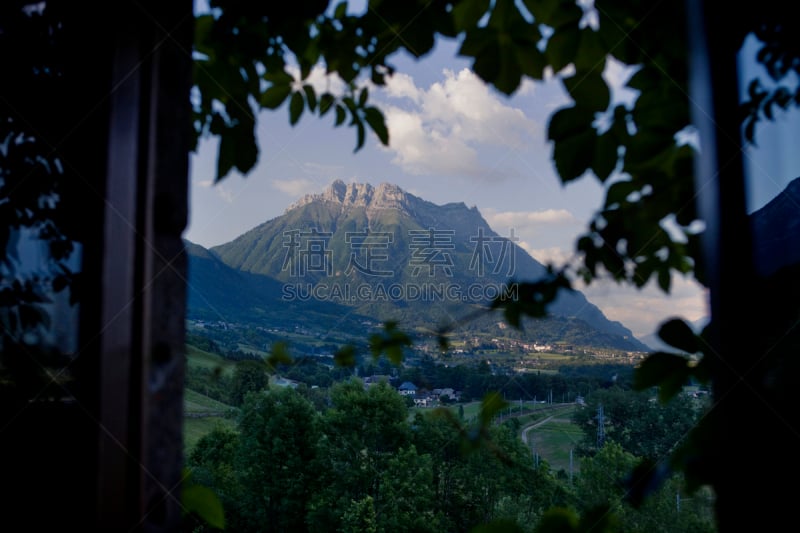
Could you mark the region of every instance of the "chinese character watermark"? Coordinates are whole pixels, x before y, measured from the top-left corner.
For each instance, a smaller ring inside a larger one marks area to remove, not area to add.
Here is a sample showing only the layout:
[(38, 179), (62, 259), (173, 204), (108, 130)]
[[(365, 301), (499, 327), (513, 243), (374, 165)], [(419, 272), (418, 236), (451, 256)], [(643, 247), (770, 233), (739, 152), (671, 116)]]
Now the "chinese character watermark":
[(302, 276), (309, 272), (323, 272), (328, 276), (332, 275), (332, 251), (327, 248), (328, 242), (332, 236), (332, 232), (321, 232), (314, 228), (309, 231), (289, 230), (282, 232), (285, 239), (282, 245), (288, 249), (282, 265), (282, 271), (289, 271), (290, 276)]
[(391, 277), (395, 273), (390, 270), (381, 270), (375, 263), (387, 261), (389, 245), (394, 242), (394, 235), (390, 232), (372, 232), (367, 229), (361, 232), (345, 232), (345, 242), (350, 245), (351, 251), (348, 263), (344, 273), (348, 275), (355, 270), (366, 275), (384, 277)]
[(456, 247), (452, 240), (456, 230), (438, 230), (431, 228), (425, 230), (409, 230), (408, 234), (411, 239), (409, 247), (413, 252), (408, 264), (413, 267), (411, 276), (417, 277), (423, 268), (427, 268), (429, 277), (434, 277), (436, 270), (439, 266), (447, 277), (452, 277), (453, 273), (452, 268), (454, 264), (451, 254), (444, 250), (451, 250)]
[(478, 235), (470, 237), (470, 242), (475, 243), (469, 265), (469, 271), (476, 271), (477, 276), (484, 276), (487, 264), (492, 267), (491, 274), (499, 274), (505, 264), (506, 270), (505, 275), (512, 276), (515, 271), (515, 247), (511, 244), (520, 240), (514, 234), (514, 228), (510, 229), (510, 237), (492, 236), (488, 236), (484, 234), (483, 228), (479, 228)]

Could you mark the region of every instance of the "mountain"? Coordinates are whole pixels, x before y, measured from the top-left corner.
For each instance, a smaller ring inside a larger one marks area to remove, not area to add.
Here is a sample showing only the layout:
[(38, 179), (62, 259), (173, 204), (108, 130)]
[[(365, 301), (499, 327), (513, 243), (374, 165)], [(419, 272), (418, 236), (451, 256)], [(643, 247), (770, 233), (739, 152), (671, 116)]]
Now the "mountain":
[(221, 261), (214, 252), (188, 241), (184, 241), (189, 260), (187, 292), (187, 318), (209, 322), (234, 323), (278, 327), (285, 330), (296, 324), (312, 321), (322, 330), (337, 328), (347, 330), (354, 330), (368, 319), (343, 306), (328, 302), (314, 302), (313, 306), (302, 302), (282, 301), (283, 283), (269, 277), (246, 272), (232, 268)]
[(785, 189), (764, 206), (750, 215), (754, 241), (754, 258), (756, 270), (760, 275), (765, 276), (771, 275), (781, 268), (790, 265), (800, 263), (800, 178), (795, 178)]
[[(674, 352), (677, 350), (661, 340), (657, 332), (641, 337), (638, 339), (654, 351), (659, 351)], [(704, 316), (696, 320), (687, 322), (694, 332), (699, 333), (705, 328), (709, 321), (709, 317)]]
[[(445, 321), (458, 320), (476, 306), (487, 303), (500, 291), (513, 291), (513, 280), (533, 280), (544, 274), (546, 268), (515, 244), (513, 235), (501, 236), (492, 230), (476, 208), (461, 203), (433, 204), (387, 183), (376, 186), (336, 181), (322, 193), (307, 195), (287, 209), (284, 214), (261, 224), (228, 243), (207, 250), (190, 247), (190, 285), (204, 288), (207, 283), (237, 283), (235, 303), (225, 294), (214, 295), (228, 301), (222, 307), (251, 306), (285, 308), (301, 314), (334, 312), (341, 316), (358, 315), (379, 321), (396, 320), (407, 326), (434, 328)], [(621, 323), (610, 321), (579, 292), (563, 293), (551, 308), (553, 319), (527, 322), (526, 335), (536, 340), (556, 337), (569, 330), (572, 338), (606, 347), (638, 351), (647, 349)], [(498, 329), (499, 316), (485, 316), (466, 325), (467, 330)], [(194, 306), (203, 304), (198, 294), (190, 294), (190, 315)]]

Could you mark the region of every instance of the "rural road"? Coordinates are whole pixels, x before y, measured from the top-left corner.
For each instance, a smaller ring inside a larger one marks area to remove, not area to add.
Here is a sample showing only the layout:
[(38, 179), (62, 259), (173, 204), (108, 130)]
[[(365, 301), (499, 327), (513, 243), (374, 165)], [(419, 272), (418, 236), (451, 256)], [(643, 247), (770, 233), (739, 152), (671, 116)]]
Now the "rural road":
[(522, 428), (521, 433), (521, 437), (523, 442), (528, 446), (528, 432), (531, 430), (548, 422), (558, 415), (554, 414), (542, 420), (534, 422)]

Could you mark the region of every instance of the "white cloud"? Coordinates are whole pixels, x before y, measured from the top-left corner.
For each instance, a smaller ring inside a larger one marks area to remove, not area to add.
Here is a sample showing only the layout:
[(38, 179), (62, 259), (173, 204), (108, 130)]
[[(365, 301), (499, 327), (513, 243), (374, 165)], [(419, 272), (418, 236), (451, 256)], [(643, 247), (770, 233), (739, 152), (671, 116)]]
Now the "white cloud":
[(525, 96), (534, 95), (536, 87), (536, 83), (532, 79), (528, 78), (523, 78), (523, 79), (517, 91), (517, 95)]
[(325, 92), (329, 92), (335, 95), (342, 95), (345, 91), (346, 85), (338, 75), (329, 75), (326, 71), (325, 67), (318, 65), (314, 66), (309, 73), (309, 75), (306, 79), (301, 81), (300, 76), (300, 69), (295, 65), (290, 65), (285, 68), (287, 72), (295, 78), (295, 90), (300, 89), (303, 84), (308, 84), (312, 86), (317, 96)]
[(389, 77), (386, 84), (385, 91), (391, 98), (408, 98), (414, 102), (419, 102), (422, 96), (422, 92), (416, 86), (412, 77), (407, 74), (398, 72)]
[(400, 166), (405, 171), (414, 175), (434, 174), (479, 176), (485, 173), (479, 162), (477, 151), (462, 140), (455, 136), (451, 136), (440, 130), (426, 128), (421, 115), (396, 108), (386, 109), (386, 119), (390, 132), (390, 151), (396, 152), (392, 162)]
[[(669, 295), (664, 294), (654, 281), (641, 289), (607, 280), (596, 280), (586, 287), (579, 278), (575, 280), (575, 288), (582, 291), (590, 302), (598, 306), (609, 319), (618, 321), (631, 330), (635, 336), (640, 337), (653, 333), (661, 322), (672, 316), (679, 316), (691, 321), (707, 316), (706, 302), (703, 289), (694, 281), (675, 275), (672, 280), (672, 287)], [(493, 229), (502, 235), (508, 235), (510, 228), (514, 228), (514, 234), (520, 239), (517, 244), (539, 262), (546, 264), (564, 265), (575, 259), (575, 251), (562, 243), (574, 243), (574, 237), (584, 225), (566, 209), (551, 209), (527, 212), (521, 211), (500, 211), (484, 208), (480, 212)]]
[(530, 254), (535, 259), (541, 263), (546, 264), (551, 263), (555, 265), (563, 265), (569, 262), (572, 257), (573, 253), (560, 247), (535, 248), (524, 241), (517, 242), (517, 244)]
[(217, 183), (214, 188), (219, 196), (221, 198), (227, 203), (233, 203), (235, 196), (232, 191), (227, 188), (220, 183)]
[(540, 211), (519, 211), (497, 212), (493, 210), (486, 209), (483, 214), (490, 226), (495, 227), (520, 228), (553, 224), (571, 224), (579, 222), (567, 209), (548, 209)]
[(285, 180), (277, 179), (272, 180), (271, 185), (274, 188), (290, 196), (300, 196), (306, 193), (315, 191), (318, 187), (314, 181), (304, 178), (302, 178)]
[(572, 242), (578, 231), (582, 226), (580, 221), (565, 209), (548, 209), (536, 211), (499, 211), (489, 208), (485, 208), (481, 210), (482, 215), (493, 229), (503, 234), (508, 234), (512, 231), (523, 241), (529, 243), (530, 249), (545, 249), (554, 245), (553, 239), (557, 239), (557, 243)]
[(413, 175), (432, 175), (482, 176), (506, 174), (501, 157), (493, 161), (485, 161), (484, 149), (488, 147), (501, 147), (507, 150), (530, 146), (534, 139), (542, 139), (542, 127), (530, 118), (520, 109), (509, 105), (493, 92), (471, 70), (463, 69), (457, 73), (444, 69), (444, 80), (433, 84), (427, 89), (417, 87), (412, 77), (405, 75), (395, 75), (389, 78), (382, 94), (393, 103), (383, 106), (390, 135), (390, 145), (387, 149), (395, 154), (393, 162)]
[(654, 282), (649, 283), (641, 290), (625, 285), (619, 285), (610, 281), (597, 281), (588, 286), (577, 286), (593, 304), (597, 305), (609, 319), (618, 321), (630, 329), (638, 338), (654, 333), (662, 322), (671, 317), (679, 317), (692, 322), (708, 315), (707, 304), (704, 289), (696, 282), (674, 275), (672, 279), (672, 289), (669, 295), (664, 294)]
[(508, 236), (512, 234), (518, 239), (517, 244), (538, 261), (542, 263), (552, 263), (558, 265), (564, 265), (572, 259), (574, 254), (571, 247), (576, 236), (582, 228), (582, 224), (572, 213), (565, 209), (549, 209), (534, 211), (500, 211), (490, 208), (482, 208), (481, 213), (492, 228), (501, 235)]
[(214, 184), (213, 180), (207, 179), (205, 180), (200, 180), (196, 182), (197, 185), (203, 188), (209, 188), (213, 186)]

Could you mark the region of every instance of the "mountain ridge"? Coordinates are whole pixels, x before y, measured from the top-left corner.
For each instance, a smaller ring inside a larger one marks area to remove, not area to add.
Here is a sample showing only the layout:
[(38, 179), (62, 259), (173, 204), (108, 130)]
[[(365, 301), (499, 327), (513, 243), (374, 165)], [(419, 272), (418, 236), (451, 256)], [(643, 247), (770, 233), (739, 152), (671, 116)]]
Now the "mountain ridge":
[[(374, 317), (380, 321), (397, 320), (430, 327), (443, 320), (454, 321), (472, 306), (485, 305), (501, 290), (507, 290), (517, 280), (533, 280), (545, 274), (546, 268), (517, 245), (514, 235), (500, 236), (493, 230), (475, 207), (469, 208), (461, 201), (438, 205), (415, 196), (392, 184), (345, 183), (338, 179), (320, 193), (307, 195), (291, 205), (283, 214), (259, 225), (227, 243), (211, 248), (208, 253), (235, 271), (267, 277), (283, 285), (283, 300), (321, 299), (343, 305), (359, 315)], [(647, 350), (622, 323), (610, 320), (579, 291), (561, 294), (551, 309), (554, 316), (577, 320), (617, 341), (603, 340), (632, 351)], [(419, 293), (430, 289), (433, 299), (419, 298)], [(349, 289), (364, 289), (357, 299)], [(449, 291), (445, 298), (438, 297), (438, 290)]]

